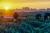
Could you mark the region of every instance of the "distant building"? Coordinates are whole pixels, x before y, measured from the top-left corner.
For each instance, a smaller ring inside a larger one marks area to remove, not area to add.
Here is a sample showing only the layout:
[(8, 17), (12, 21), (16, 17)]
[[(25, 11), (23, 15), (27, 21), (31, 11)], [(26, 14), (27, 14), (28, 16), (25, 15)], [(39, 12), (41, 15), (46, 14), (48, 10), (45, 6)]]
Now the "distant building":
[(45, 9), (39, 9), (39, 11), (48, 11)]
[(50, 11), (50, 8), (47, 8), (47, 11)]
[(35, 8), (31, 8), (31, 11), (37, 11), (37, 9)]
[(30, 8), (28, 7), (23, 7), (23, 10), (30, 10)]

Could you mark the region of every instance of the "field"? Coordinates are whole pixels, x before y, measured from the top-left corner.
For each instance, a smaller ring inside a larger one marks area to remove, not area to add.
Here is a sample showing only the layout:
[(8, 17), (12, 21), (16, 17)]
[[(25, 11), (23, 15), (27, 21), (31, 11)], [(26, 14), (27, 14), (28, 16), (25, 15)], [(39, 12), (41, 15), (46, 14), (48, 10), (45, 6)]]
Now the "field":
[[(50, 33), (50, 18), (45, 17), (47, 18), (45, 19), (44, 20), (44, 16), (46, 12), (45, 13), (43, 12), (44, 13), (32, 12), (27, 12), (29, 13), (24, 12), (23, 14), (20, 14), (24, 17), (19, 20), (15, 22), (16, 21), (10, 22), (6, 21), (8, 22), (4, 23), (6, 22), (0, 23), (0, 33)], [(43, 16), (42, 17), (40, 16), (35, 17), (37, 16), (35, 15), (39, 15), (39, 14)], [(50, 16), (49, 15), (49, 17), (50, 17)], [(38, 17), (39, 17), (39, 18), (38, 19)]]

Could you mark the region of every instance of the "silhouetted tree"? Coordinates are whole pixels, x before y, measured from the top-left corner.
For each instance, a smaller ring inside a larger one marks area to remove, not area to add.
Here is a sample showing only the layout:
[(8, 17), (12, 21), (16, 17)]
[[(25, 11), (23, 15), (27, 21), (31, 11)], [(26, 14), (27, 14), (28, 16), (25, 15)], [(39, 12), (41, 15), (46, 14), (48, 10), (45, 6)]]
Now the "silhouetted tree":
[(18, 20), (18, 16), (20, 16), (15, 12), (13, 16), (16, 21)]
[(41, 14), (38, 14), (35, 16), (37, 20), (41, 19)]
[(44, 17), (44, 21), (49, 18), (47, 17), (50, 16), (50, 13), (45, 13)]
[(3, 19), (3, 13), (4, 12), (0, 11), (0, 21), (4, 20)]

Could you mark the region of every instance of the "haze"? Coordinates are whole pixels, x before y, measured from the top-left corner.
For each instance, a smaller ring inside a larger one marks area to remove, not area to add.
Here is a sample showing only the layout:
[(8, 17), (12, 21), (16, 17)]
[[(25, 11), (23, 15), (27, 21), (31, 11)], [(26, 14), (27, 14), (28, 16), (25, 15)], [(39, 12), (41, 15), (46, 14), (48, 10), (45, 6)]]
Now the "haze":
[[(25, 7), (36, 8), (50, 8), (50, 0), (0, 0), (0, 9), (5, 9), (7, 7), (8, 8), (9, 6), (9, 9), (12, 9)], [(6, 6), (6, 7), (5, 8), (5, 6)]]

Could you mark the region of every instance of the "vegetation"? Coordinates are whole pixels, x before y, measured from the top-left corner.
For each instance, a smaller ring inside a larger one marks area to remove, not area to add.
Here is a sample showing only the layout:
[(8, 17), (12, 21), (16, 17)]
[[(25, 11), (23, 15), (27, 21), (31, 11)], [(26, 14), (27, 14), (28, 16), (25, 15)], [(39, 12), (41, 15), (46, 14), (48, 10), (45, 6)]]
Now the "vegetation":
[[(0, 27), (0, 33), (50, 33), (50, 21), (48, 22), (47, 18), (45, 17), (46, 14), (44, 15), (45, 18), (44, 19), (46, 18), (46, 20), (44, 22), (42, 22), (40, 20), (42, 15), (41, 14), (37, 14), (36, 17), (35, 17), (36, 19), (35, 20), (33, 16), (28, 16), (26, 17), (27, 18), (20, 21), (20, 24), (17, 25), (18, 22), (17, 23), (14, 23), (14, 22), (10, 24), (9, 22), (8, 24), (4, 24), (4, 25), (3, 24), (0, 24), (2, 26)], [(48, 17), (48, 14), (47, 14)], [(37, 20), (39, 20), (37, 21)], [(29, 14), (30, 15), (30, 14)], [(33, 15), (33, 14), (32, 15)], [(16, 17), (15, 17), (16, 18)], [(32, 18), (31, 18), (32, 17)], [(46, 20), (47, 20), (47, 21)], [(48, 22), (48, 23), (47, 23)]]

